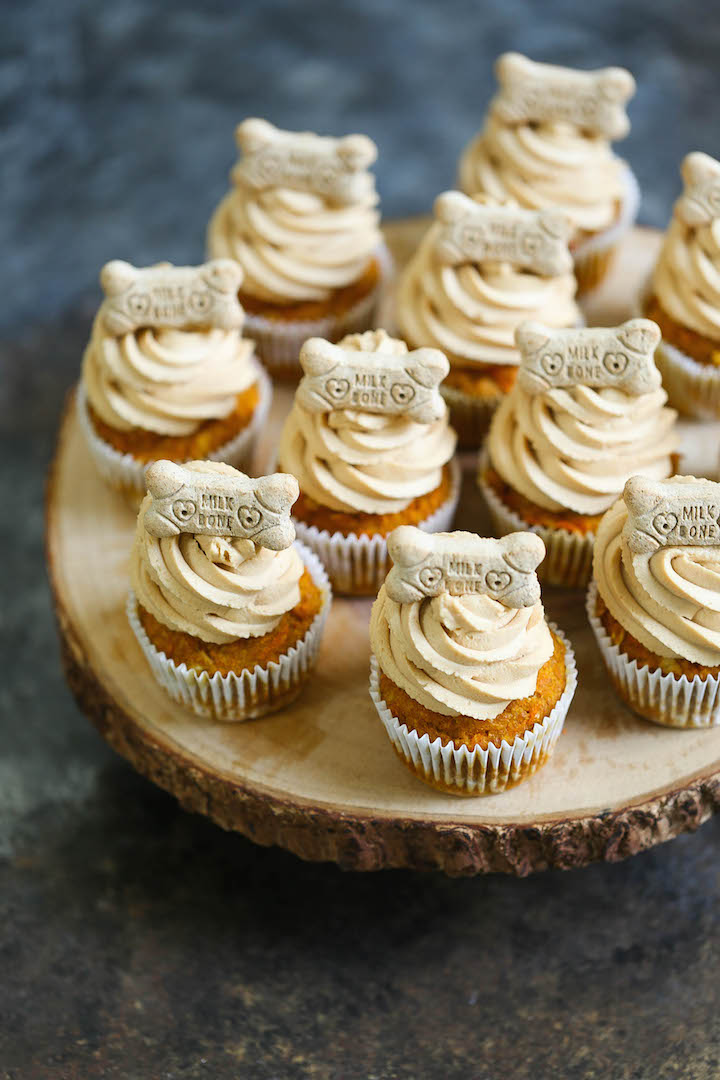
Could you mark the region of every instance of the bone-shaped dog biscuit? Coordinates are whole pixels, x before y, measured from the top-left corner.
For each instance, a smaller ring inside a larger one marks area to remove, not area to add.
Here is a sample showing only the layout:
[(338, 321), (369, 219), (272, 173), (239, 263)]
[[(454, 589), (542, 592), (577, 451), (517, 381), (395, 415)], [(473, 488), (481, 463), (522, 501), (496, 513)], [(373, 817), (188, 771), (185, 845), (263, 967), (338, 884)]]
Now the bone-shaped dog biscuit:
[(377, 147), (369, 137), (359, 134), (336, 138), (305, 132), (284, 131), (261, 119), (249, 118), (236, 128), (236, 138), (243, 155), (231, 174), (234, 182), (258, 190), (275, 187), (284, 187), (317, 194), (341, 204), (349, 205), (363, 201), (374, 192), (374, 180), (368, 169), (377, 157)]
[(386, 578), (385, 587), (390, 598), (399, 603), (412, 603), (446, 592), (451, 595), (481, 594), (488, 595), (511, 608), (532, 606), (540, 600), (540, 587), (536, 572), (545, 555), (545, 545), (537, 534), (517, 531), (500, 539), (482, 538), (470, 532), (427, 533), (413, 526), (399, 526), (388, 535), (387, 547), (394, 564)]
[(572, 257), (568, 247), (569, 224), (564, 214), (556, 210), (533, 211), (511, 206), (493, 206), (480, 203), (457, 191), (447, 191), (435, 200), (435, 216), (441, 227), (436, 231), (435, 252), (440, 260), (450, 266), (468, 262), (508, 262), (517, 267), (528, 269), (541, 276), (556, 276), (569, 272), (573, 267)]
[(686, 224), (694, 227), (711, 224), (716, 218), (720, 218), (720, 163), (708, 155), (700, 152), (692, 152), (684, 158), (681, 169), (685, 189), (675, 206), (676, 214)]
[(533, 321), (526, 321), (516, 329), (515, 340), (521, 354), (517, 383), (529, 393), (539, 393), (549, 389), (582, 385), (595, 388), (613, 387), (630, 394), (641, 394), (656, 390), (661, 384), (661, 377), (654, 362), (654, 352), (661, 339), (659, 327), (649, 319), (635, 318), (613, 328), (600, 327), (558, 330)]
[(633, 476), (626, 482), (623, 496), (628, 512), (623, 535), (631, 551), (637, 554), (648, 554), (662, 547), (686, 546), (720, 547), (720, 483), (692, 477), (678, 477), (665, 481), (654, 481), (641, 476)]
[(423, 348), (397, 355), (343, 348), (319, 338), (311, 338), (304, 343), (299, 357), (304, 373), (296, 392), (296, 400), (311, 412), (326, 412), (343, 409), (355, 409), (366, 412), (390, 415), (405, 415), (420, 423), (430, 423), (446, 416), (446, 406), (439, 390), (439, 384), (449, 372), (449, 361), (439, 349)]
[(626, 136), (630, 127), (625, 105), (635, 92), (636, 84), (630, 72), (618, 66), (591, 71), (584, 71), (532, 61), (521, 54), (511, 52), (501, 55), (496, 64), (496, 73), (500, 89), (492, 104), (493, 112), (504, 121), (511, 124), (535, 122), (541, 123), (568, 122), (612, 140)]
[(236, 295), (244, 274), (240, 265), (229, 259), (216, 259), (199, 266), (174, 266), (166, 262), (145, 268), (137, 268), (121, 260), (109, 261), (102, 269), (100, 277), (105, 296), (101, 309), (101, 316), (108, 331), (116, 335), (122, 335), (144, 327), (173, 328), (187, 330), (211, 327), (234, 329), (242, 326), (245, 315)]
[(146, 470), (146, 487), (153, 500), (145, 512), (143, 521), (146, 531), (157, 538), (170, 537), (183, 533), (237, 537), (250, 540), (263, 547), (279, 550), (289, 547), (296, 538), (289, 511), (299, 495), (299, 485), (294, 475), (279, 473), (255, 479), (244, 476), (191, 470), (167, 460), (160, 460)]

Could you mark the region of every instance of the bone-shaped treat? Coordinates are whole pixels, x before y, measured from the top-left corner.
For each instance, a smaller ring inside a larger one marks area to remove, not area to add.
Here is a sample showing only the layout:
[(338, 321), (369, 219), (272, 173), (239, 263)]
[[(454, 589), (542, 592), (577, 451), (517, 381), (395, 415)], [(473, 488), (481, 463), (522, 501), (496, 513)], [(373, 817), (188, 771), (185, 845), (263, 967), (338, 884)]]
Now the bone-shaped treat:
[(236, 139), (243, 156), (232, 171), (233, 182), (258, 190), (275, 187), (284, 187), (312, 193), (346, 205), (361, 202), (374, 192), (374, 180), (368, 169), (377, 157), (377, 146), (368, 136), (357, 134), (336, 138), (305, 132), (284, 131), (261, 119), (249, 118), (236, 128)]
[(500, 56), (496, 64), (496, 74), (500, 88), (492, 104), (493, 112), (504, 121), (511, 124), (535, 122), (540, 123), (567, 122), (610, 139), (619, 139), (627, 135), (630, 127), (625, 105), (635, 92), (636, 84), (631, 72), (619, 67), (610, 67), (593, 71), (584, 71), (532, 61), (521, 54), (510, 52)]
[(582, 385), (595, 388), (613, 387), (630, 394), (646, 393), (661, 387), (661, 377), (654, 362), (654, 352), (661, 339), (659, 327), (649, 319), (635, 318), (613, 328), (600, 327), (558, 330), (533, 321), (526, 321), (516, 329), (515, 340), (522, 356), (518, 372), (518, 384), (529, 393), (539, 393), (549, 389)]
[(101, 309), (101, 315), (108, 332), (121, 335), (146, 327), (169, 328), (187, 330), (211, 327), (234, 329), (242, 326), (245, 315), (236, 295), (244, 274), (240, 265), (229, 259), (216, 259), (199, 266), (174, 266), (166, 262), (145, 268), (137, 268), (121, 260), (110, 261), (102, 268), (100, 279), (105, 296)]
[(435, 250), (439, 259), (450, 266), (468, 262), (507, 262), (542, 276), (557, 276), (570, 271), (574, 263), (568, 247), (569, 223), (564, 214), (556, 210), (532, 211), (517, 207), (484, 205), (457, 191), (449, 191), (438, 196), (435, 202), (435, 216), (441, 227), (436, 233)]
[(153, 500), (145, 512), (143, 521), (146, 531), (157, 538), (171, 537), (183, 533), (237, 537), (250, 540), (263, 547), (279, 550), (289, 547), (296, 538), (289, 511), (299, 495), (299, 484), (294, 476), (283, 473), (252, 479), (243, 474), (235, 475), (191, 470), (167, 460), (160, 460), (146, 469), (146, 487)]
[(399, 603), (411, 603), (446, 592), (451, 595), (485, 594), (512, 608), (528, 607), (538, 602), (541, 594), (536, 569), (545, 556), (545, 545), (537, 534), (517, 531), (500, 539), (482, 538), (470, 532), (458, 532), (429, 534), (413, 526), (399, 526), (388, 535), (387, 547), (394, 564), (386, 577), (385, 587), (390, 598)]
[(713, 220), (720, 217), (720, 163), (708, 155), (700, 152), (692, 152), (684, 158), (681, 168), (681, 172), (684, 184), (684, 190), (675, 207), (676, 214), (685, 224), (696, 227), (711, 224)]
[(449, 361), (439, 349), (422, 348), (399, 355), (342, 348), (320, 338), (311, 338), (304, 343), (299, 357), (304, 373), (296, 392), (296, 400), (311, 412), (326, 412), (343, 409), (355, 409), (366, 412), (389, 415), (406, 415), (419, 423), (430, 423), (445, 417), (446, 407), (439, 390), (439, 384), (449, 372)]
[(687, 546), (720, 547), (720, 483), (692, 477), (677, 477), (667, 481), (654, 481), (641, 476), (633, 476), (626, 482), (623, 496), (628, 512), (623, 535), (631, 551), (637, 554), (648, 554), (662, 547)]

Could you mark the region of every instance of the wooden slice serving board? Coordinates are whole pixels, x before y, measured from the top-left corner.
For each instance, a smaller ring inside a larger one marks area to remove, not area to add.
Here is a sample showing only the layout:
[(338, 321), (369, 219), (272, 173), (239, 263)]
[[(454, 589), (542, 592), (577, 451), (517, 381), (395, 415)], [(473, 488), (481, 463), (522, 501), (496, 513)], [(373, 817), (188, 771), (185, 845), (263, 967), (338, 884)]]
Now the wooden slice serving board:
[[(548, 867), (570, 867), (601, 859), (618, 860), (699, 825), (720, 806), (720, 729), (692, 732), (662, 729), (636, 717), (617, 700), (608, 682), (584, 615), (584, 596), (577, 591), (544, 590), (547, 613), (569, 634), (577, 653), (580, 684), (554, 757), (535, 777), (504, 794), (485, 798), (458, 798), (440, 794), (413, 777), (393, 753), (367, 693), (369, 600), (334, 600), (316, 674), (298, 702), (280, 714), (244, 724), (224, 725), (201, 720), (169, 700), (154, 679), (126, 622), (124, 610), (134, 513), (122, 498), (102, 485), (85, 451), (72, 407), (67, 407), (48, 486), (47, 553), (67, 677), (81, 707), (111, 745), (145, 775), (178, 798), (182, 805), (263, 844), (278, 844), (308, 860), (334, 860), (347, 869), (369, 870), (385, 867), (436, 868), (455, 875), (501, 870), (521, 875)], [(635, 230), (621, 252), (611, 281), (588, 307), (588, 322), (612, 324), (626, 316), (657, 250), (658, 235), (648, 230)], [(683, 423), (684, 471), (716, 476), (720, 425)], [(489, 528), (472, 480), (473, 460), (468, 457), (458, 526), (481, 532)], [(388, 225), (387, 239), (400, 265), (415, 246), (426, 222), (416, 220)], [(259, 455), (270, 455), (291, 399), (290, 390), (279, 389)]]

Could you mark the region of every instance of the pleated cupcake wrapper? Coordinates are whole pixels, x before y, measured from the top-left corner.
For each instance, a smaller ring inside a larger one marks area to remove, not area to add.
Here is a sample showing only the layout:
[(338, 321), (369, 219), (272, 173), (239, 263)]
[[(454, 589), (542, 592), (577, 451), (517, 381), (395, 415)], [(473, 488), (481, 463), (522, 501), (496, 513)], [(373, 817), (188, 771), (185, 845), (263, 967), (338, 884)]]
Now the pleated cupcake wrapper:
[(678, 678), (661, 670), (638, 665), (637, 660), (631, 660), (611, 639), (596, 612), (598, 592), (597, 585), (593, 580), (588, 590), (586, 604), (587, 615), (608, 672), (618, 694), (634, 711), (659, 725), (676, 728), (706, 728), (720, 725), (720, 677), (710, 677), (703, 679), (696, 675), (689, 679), (685, 674)]
[(530, 531), (540, 536), (545, 544), (546, 556), (537, 571), (539, 579), (545, 584), (572, 587), (583, 587), (590, 581), (595, 533), (580, 535), (561, 529), (552, 529), (542, 526), (528, 524), (518, 513), (506, 506), (495, 491), (484, 478), (489, 462), (487, 452), (482, 452), (478, 468), (478, 484), (487, 503), (495, 531), (499, 537), (517, 531)]
[(137, 599), (131, 590), (127, 602), (127, 614), (130, 625), (149, 663), (154, 676), (175, 702), (192, 710), (197, 716), (225, 722), (236, 722), (257, 718), (281, 708), (297, 697), (315, 665), (324, 627), (331, 604), (332, 591), (324, 568), (312, 552), (298, 543), (299, 552), (317, 587), (324, 592), (323, 606), (303, 638), (276, 662), (272, 661), (265, 667), (256, 665), (253, 671), (231, 672), (227, 675), (189, 668), (183, 663), (179, 665), (153, 645), (140, 622)]
[(317, 336), (335, 342), (347, 334), (366, 331), (374, 326), (374, 316), (387, 281), (392, 276), (393, 266), (392, 257), (384, 244), (374, 253), (380, 264), (380, 279), (376, 287), (349, 310), (339, 315), (330, 315), (321, 319), (294, 321), (274, 320), (263, 316), (246, 313), (244, 333), (255, 340), (261, 360), (273, 376), (285, 379), (299, 379), (302, 373), (299, 363), (299, 351), (308, 338)]
[[(336, 533), (332, 534), (327, 530), (322, 530), (293, 518), (298, 538), (317, 555), (325, 567), (335, 592), (358, 595), (375, 595), (384, 581), (389, 568), (386, 538), (378, 535), (374, 536)], [(456, 458), (451, 461), (451, 482), (449, 497), (434, 513), (417, 527), (428, 532), (441, 532), (449, 530), (458, 504), (461, 482), (461, 468)]]
[(458, 446), (462, 449), (477, 449), (481, 446), (495, 411), (502, 400), (504, 395), (499, 390), (496, 398), (476, 397), (454, 387), (441, 385), (441, 393), (450, 411), (450, 421), (458, 436)]
[(432, 742), (427, 734), (420, 736), (395, 717), (382, 698), (379, 687), (380, 669), (376, 656), (371, 657), (370, 694), (379, 716), (395, 749), (419, 777), (433, 786), (438, 786), (460, 796), (498, 794), (532, 775), (551, 755), (561, 731), (577, 685), (577, 672), (573, 651), (567, 639), (553, 624), (549, 626), (565, 645), (566, 684), (563, 693), (547, 717), (510, 743), (503, 739), (499, 747), (492, 743), (486, 748), (476, 747), (471, 750), (465, 745), (456, 748), (453, 742), (443, 743), (439, 736)]
[[(142, 497), (145, 492), (145, 472), (150, 462), (139, 461), (129, 453), (122, 453), (110, 445), (97, 434), (90, 417), (85, 389), (80, 383), (76, 393), (78, 419), (91, 455), (99, 473), (108, 484), (133, 496)], [(210, 460), (221, 461), (245, 471), (251, 470), (256, 440), (265, 423), (272, 400), (272, 383), (268, 376), (258, 365), (259, 401), (250, 423), (230, 441), (208, 455)]]
[(616, 251), (624, 236), (635, 223), (640, 203), (640, 189), (635, 175), (627, 164), (623, 162), (623, 198), (619, 217), (616, 223), (602, 232), (587, 238), (572, 251), (579, 294), (586, 295), (601, 284), (607, 274)]
[(670, 404), (684, 414), (701, 419), (720, 419), (720, 368), (701, 363), (688, 356), (676, 347), (663, 340), (656, 350), (655, 358)]

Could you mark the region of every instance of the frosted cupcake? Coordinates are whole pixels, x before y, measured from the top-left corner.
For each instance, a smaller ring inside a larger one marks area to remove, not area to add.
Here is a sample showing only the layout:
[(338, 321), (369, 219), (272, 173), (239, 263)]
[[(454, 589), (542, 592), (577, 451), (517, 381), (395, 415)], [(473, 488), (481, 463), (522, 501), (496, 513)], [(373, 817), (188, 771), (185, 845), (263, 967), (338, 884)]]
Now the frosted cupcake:
[(567, 228), (564, 217), (556, 212), (538, 213), (479, 197), (473, 200), (457, 192), (445, 192), (435, 201), (435, 220), (400, 278), (397, 299), (397, 320), (401, 333), (410, 347), (431, 346), (444, 350), (452, 367), (443, 388), (462, 447), (479, 447), (493, 411), (514, 383), (519, 357), (514, 338), (515, 329), (524, 320), (541, 317), (552, 326), (573, 326), (583, 321), (574, 299), (576, 285), (566, 240)]
[(720, 163), (703, 153), (688, 154), (681, 165), (685, 191), (676, 204), (653, 277), (646, 313), (658, 322), (663, 336), (657, 359), (671, 402), (682, 411), (695, 417), (720, 418)]
[(590, 577), (594, 538), (603, 513), (617, 500), (628, 478), (637, 472), (659, 480), (672, 475), (676, 467), (676, 413), (665, 405), (667, 399), (653, 357), (660, 335), (655, 323), (637, 318), (617, 327), (554, 331), (540, 324), (526, 324), (516, 332), (522, 359), (517, 384), (493, 417), (486, 450), (480, 459), (479, 482), (488, 503), (496, 530), (500, 534), (530, 528), (542, 537), (548, 553), (539, 575), (549, 584), (574, 586), (586, 584)]
[(250, 719), (278, 709), (295, 698), (312, 672), (332, 594), (320, 562), (295, 539), (289, 510), (299, 491), (293, 477), (278, 474), (252, 480), (226, 464), (201, 460), (181, 467), (164, 460), (147, 470), (148, 493), (140, 509), (131, 561), (131, 591), (127, 609), (131, 626), (156, 678), (174, 701), (202, 716), (229, 722)]
[(218, 206), (209, 225), (207, 242), (210, 255), (234, 258), (243, 268), (244, 276), (240, 298), (248, 314), (247, 331), (256, 341), (264, 364), (276, 375), (299, 378), (298, 355), (302, 343), (311, 336), (321, 336), (334, 341), (348, 332), (364, 330), (372, 325), (382, 276), (390, 262), (379, 231), (380, 216), (374, 178), (369, 169), (378, 154), (375, 144), (365, 135), (350, 135), (339, 139), (312, 134), (281, 131), (264, 120), (248, 119), (237, 127), (236, 138), (243, 156), (232, 172), (233, 187)]
[(301, 493), (292, 513), (299, 538), (321, 558), (337, 592), (375, 595), (388, 570), (386, 536), (399, 524), (413, 524), (431, 532), (449, 527), (458, 501), (460, 474), (453, 456), (457, 439), (448, 421), (448, 410), (437, 388), (449, 369), (444, 354), (431, 348), (409, 352), (405, 343), (379, 330), (346, 337), (337, 346), (316, 338), (305, 343), (299, 358), (304, 374), (282, 433), (278, 458), (279, 467), (298, 478)]
[(138, 499), (145, 493), (144, 473), (147, 465), (162, 458), (180, 462), (202, 457), (221, 459), (246, 469), (250, 468), (256, 438), (267, 414), (271, 398), (271, 384), (254, 357), (254, 343), (242, 337), (243, 312), (236, 297), (242, 271), (230, 260), (217, 260), (198, 267), (175, 267), (165, 263), (139, 270), (121, 260), (105, 264), (100, 278), (106, 296), (97, 314), (83, 359), (82, 376), (77, 395), (78, 414), (92, 458), (106, 482)]
[(463, 532), (429, 535), (411, 527), (401, 527), (389, 537), (388, 545), (394, 564), (372, 608), (370, 634), (372, 652), (370, 694), (396, 752), (415, 774), (439, 790), (458, 795), (482, 795), (501, 792), (530, 776), (549, 758), (560, 734), (577, 683), (573, 651), (561, 632), (546, 623), (536, 570), (544, 555), (543, 541), (535, 534), (517, 533), (498, 541)]
[(498, 199), (511, 198), (524, 207), (536, 210), (561, 207), (572, 224), (571, 242), (579, 291), (584, 293), (598, 285), (607, 273), (619, 241), (635, 220), (639, 203), (639, 188), (630, 167), (613, 153), (610, 141), (626, 137), (630, 125), (624, 107), (635, 91), (635, 82), (629, 71), (616, 67), (587, 72), (534, 62), (514, 52), (500, 56), (495, 67), (500, 90), (491, 103), (483, 131), (468, 145), (460, 161), (460, 186), (469, 196), (481, 192)]
[(623, 700), (637, 713), (662, 725), (677, 727), (705, 727), (720, 724), (720, 484), (678, 475), (662, 483), (634, 476), (625, 487), (624, 496), (605, 515), (598, 530), (594, 559), (594, 580), (588, 593), (588, 615), (611, 680)]

